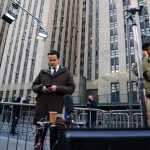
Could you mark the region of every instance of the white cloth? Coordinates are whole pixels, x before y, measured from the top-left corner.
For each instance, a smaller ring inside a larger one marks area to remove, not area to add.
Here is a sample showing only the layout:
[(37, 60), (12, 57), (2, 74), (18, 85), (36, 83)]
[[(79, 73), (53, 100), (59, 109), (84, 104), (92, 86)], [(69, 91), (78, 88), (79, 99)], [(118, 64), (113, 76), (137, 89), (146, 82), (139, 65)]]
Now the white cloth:
[(55, 69), (56, 72), (57, 72), (59, 68), (59, 64), (57, 67), (56, 66), (54, 70), (54, 67), (51, 67), (51, 72), (53, 75)]

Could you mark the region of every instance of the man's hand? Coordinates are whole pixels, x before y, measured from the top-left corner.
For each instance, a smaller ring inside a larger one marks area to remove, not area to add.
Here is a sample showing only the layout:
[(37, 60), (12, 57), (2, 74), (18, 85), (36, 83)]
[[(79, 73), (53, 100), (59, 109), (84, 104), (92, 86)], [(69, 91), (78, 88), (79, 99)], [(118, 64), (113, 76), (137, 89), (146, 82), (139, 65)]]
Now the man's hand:
[(46, 86), (43, 86), (43, 92), (45, 93), (47, 93), (50, 92), (48, 93), (55, 92), (57, 91), (57, 86), (56, 85), (52, 85), (51, 87), (46, 88)]
[(44, 93), (48, 93), (49, 91), (48, 87), (47, 89), (46, 86), (43, 86), (43, 91)]
[(144, 58), (145, 57), (149, 57), (147, 51), (142, 51), (143, 57)]
[(55, 85), (53, 85), (49, 88), (51, 92), (56, 92), (57, 90), (57, 86)]

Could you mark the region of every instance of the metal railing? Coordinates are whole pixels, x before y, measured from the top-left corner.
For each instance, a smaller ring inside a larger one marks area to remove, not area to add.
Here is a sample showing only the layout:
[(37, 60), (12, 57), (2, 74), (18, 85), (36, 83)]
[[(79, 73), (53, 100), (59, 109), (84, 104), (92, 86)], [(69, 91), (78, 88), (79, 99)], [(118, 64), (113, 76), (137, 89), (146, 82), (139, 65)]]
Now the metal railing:
[(90, 117), (88, 118), (90, 121), (90, 126), (88, 127), (91, 127), (91, 113), (92, 111), (96, 111), (96, 124), (95, 128), (142, 128), (143, 126), (142, 114), (141, 114), (140, 110), (134, 111), (132, 113), (132, 121), (134, 122), (131, 122), (132, 126), (128, 126), (130, 125), (130, 121), (129, 110), (115, 110), (107, 111), (99, 109), (85, 108), (80, 108), (76, 107), (74, 108), (75, 118), (75, 122), (77, 122), (80, 126), (81, 127), (86, 127), (87, 111), (91, 112), (90, 113)]
[[(103, 95), (99, 95), (95, 96), (97, 101), (98, 105), (128, 105), (129, 103), (128, 99), (128, 95), (126, 94), (119, 94), (119, 98), (118, 96), (113, 96), (113, 98), (111, 94), (105, 94)], [(86, 97), (84, 96), (72, 96), (73, 100), (75, 106), (86, 106)], [(135, 105), (140, 104), (140, 102), (138, 98), (138, 97), (134, 98), (133, 99), (132, 104)], [(34, 105), (36, 102), (36, 97), (31, 97), (30, 103), (31, 101)], [(11, 99), (7, 98), (2, 99), (3, 102), (11, 102)]]
[[(34, 115), (35, 104), (25, 104), (4, 102), (0, 102), (0, 141), (1, 149), (8, 150), (33, 150), (34, 144), (34, 140), (35, 136), (36, 128), (33, 124), (33, 113)], [(130, 121), (129, 110), (115, 110), (107, 111), (99, 109), (83, 108), (74, 107), (73, 122), (73, 128), (87, 128), (86, 124), (87, 118), (87, 114), (88, 110), (91, 114), (92, 111), (96, 111), (96, 121), (95, 128), (129, 128)], [(140, 110), (136, 110), (138, 111), (132, 111), (133, 122), (131, 123), (133, 128), (142, 128), (143, 126), (142, 116)], [(13, 121), (15, 106), (19, 106), (20, 108), (16, 128), (16, 133), (18, 134), (10, 134)], [(91, 121), (90, 121), (89, 127), (92, 127)], [(92, 120), (91, 119), (91, 115), (90, 116), (89, 120)], [(49, 148), (49, 146), (46, 147)]]
[[(17, 103), (1, 102), (0, 105), (0, 113), (1, 111), (0, 118), (0, 144), (2, 149), (9, 150), (33, 150), (33, 146), (34, 138), (35, 127), (32, 123), (33, 118), (34, 106), (33, 104), (25, 104)], [(16, 119), (14, 113), (15, 107), (15, 106), (19, 106), (19, 114), (16, 115)], [(11, 132), (12, 124), (16, 124), (15, 132), (11, 134), (9, 133)]]

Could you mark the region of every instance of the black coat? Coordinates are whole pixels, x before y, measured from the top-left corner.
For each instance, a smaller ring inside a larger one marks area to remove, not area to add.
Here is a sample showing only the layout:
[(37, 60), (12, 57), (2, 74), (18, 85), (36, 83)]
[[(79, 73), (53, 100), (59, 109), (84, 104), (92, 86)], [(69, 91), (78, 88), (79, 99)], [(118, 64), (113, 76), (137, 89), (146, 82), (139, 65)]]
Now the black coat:
[[(94, 101), (87, 102), (87, 108), (94, 108), (92, 109), (96, 108), (95, 109), (97, 108), (97, 104), (96, 100), (92, 100)], [(91, 122), (95, 122), (96, 120), (96, 116), (97, 112), (95, 111), (91, 111)], [(89, 120), (90, 117), (90, 111), (87, 111), (87, 116)]]
[[(46, 114), (47, 116), (49, 111), (57, 111), (57, 113), (62, 113), (63, 107), (64, 107), (64, 103), (63, 96), (66, 94), (72, 94), (75, 90), (75, 86), (73, 78), (73, 75), (64, 67), (60, 67), (56, 73), (55, 75), (52, 75), (49, 69), (45, 69), (40, 71), (40, 72), (34, 81), (32, 85), (32, 88), (35, 93), (37, 93), (36, 101), (36, 105), (34, 117), (34, 124), (42, 118), (46, 116)], [(57, 85), (57, 91), (54, 93), (44, 93), (43, 90), (43, 85), (47, 85), (45, 84)]]

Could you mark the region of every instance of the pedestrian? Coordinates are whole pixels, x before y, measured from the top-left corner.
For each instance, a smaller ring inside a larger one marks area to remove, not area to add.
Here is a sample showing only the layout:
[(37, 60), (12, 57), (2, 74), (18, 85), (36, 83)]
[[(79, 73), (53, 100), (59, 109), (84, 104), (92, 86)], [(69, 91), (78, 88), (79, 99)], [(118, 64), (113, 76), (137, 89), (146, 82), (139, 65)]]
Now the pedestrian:
[(14, 94), (10, 102), (15, 102), (16, 100), (16, 96)]
[[(149, 128), (150, 126), (150, 43), (144, 43), (142, 46), (142, 52), (143, 56), (142, 61), (142, 67), (143, 73), (144, 85), (146, 97), (145, 101), (146, 105), (147, 117), (147, 121)], [(138, 67), (136, 62), (135, 65), (134, 64), (132, 71), (133, 69), (133, 73), (137, 76), (138, 76)]]
[[(96, 120), (97, 112), (93, 110), (94, 111), (90, 110), (85, 111), (87, 112), (86, 123), (86, 127), (89, 128), (90, 127), (95, 128), (96, 124)], [(86, 103), (88, 109), (89, 108), (94, 109), (95, 108), (96, 109), (97, 108), (97, 104), (96, 100), (95, 100), (93, 95), (89, 95)], [(91, 123), (91, 127), (90, 125)]]
[[(16, 126), (17, 126), (20, 114), (20, 105), (13, 105), (12, 110), (12, 122), (10, 134), (14, 135), (13, 136), (17, 134), (16, 130)], [(17, 97), (16, 101), (13, 102), (15, 103), (20, 103), (21, 99), (21, 97)]]
[(2, 113), (3, 109), (2, 98), (0, 96), (0, 116)]
[[(65, 67), (64, 68), (61, 64), (60, 66), (60, 55), (58, 51), (52, 50), (48, 53), (48, 57), (49, 67), (50, 68), (41, 70), (34, 81), (32, 85), (32, 89), (37, 95), (36, 100), (36, 104), (33, 123), (37, 126), (37, 122), (40, 121), (47, 116), (48, 119), (49, 117), (49, 111), (55, 111), (59, 114), (62, 114), (64, 103), (63, 96), (67, 94), (68, 94), (72, 95), (75, 90), (75, 86), (72, 73)], [(57, 132), (59, 131), (53, 131), (55, 132), (51, 131), (50, 136), (51, 136), (50, 141), (51, 145), (50, 143), (51, 149), (52, 149), (56, 141), (57, 137), (52, 135), (57, 135)], [(39, 130), (37, 136), (36, 134), (35, 143), (35, 149), (37, 146), (38, 138), (39, 132), (44, 132)], [(40, 145), (43, 145), (44, 143), (44, 135), (46, 131), (45, 130), (43, 135), (42, 133), (42, 140), (40, 140)]]

